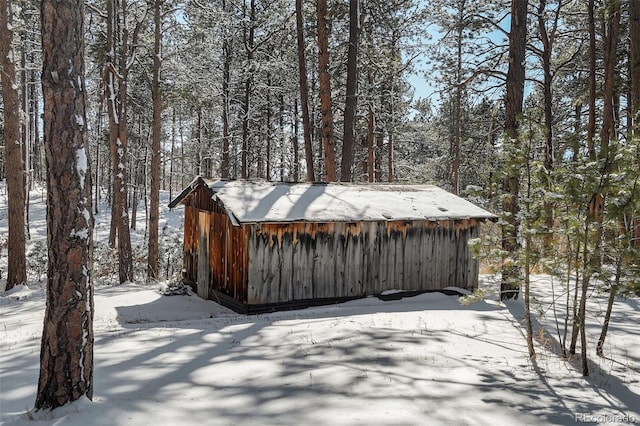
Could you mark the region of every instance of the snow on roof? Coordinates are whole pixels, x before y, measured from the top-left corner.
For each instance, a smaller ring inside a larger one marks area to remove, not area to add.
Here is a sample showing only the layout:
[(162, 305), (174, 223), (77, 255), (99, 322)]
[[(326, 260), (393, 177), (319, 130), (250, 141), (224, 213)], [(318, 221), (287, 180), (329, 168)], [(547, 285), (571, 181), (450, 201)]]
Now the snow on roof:
[(243, 180), (228, 181), (218, 180), (202, 180), (213, 194), (213, 198), (218, 200), (235, 220), (240, 223), (309, 221), (322, 222), (417, 220), (484, 219), (494, 219), (494, 215), (457, 196), (435, 186), (429, 185), (312, 183), (290, 183), (254, 182)]

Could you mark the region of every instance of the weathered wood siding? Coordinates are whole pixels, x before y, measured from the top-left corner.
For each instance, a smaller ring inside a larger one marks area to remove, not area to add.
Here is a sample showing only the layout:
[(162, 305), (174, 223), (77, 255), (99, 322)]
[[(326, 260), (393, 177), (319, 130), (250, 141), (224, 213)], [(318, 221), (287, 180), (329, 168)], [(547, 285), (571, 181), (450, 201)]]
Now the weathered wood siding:
[[(198, 277), (198, 260), (200, 235), (208, 233), (208, 238), (203, 240), (208, 241), (209, 271), (201, 275), (208, 276), (207, 282), (209, 297), (215, 299), (215, 295), (211, 290), (219, 291), (242, 303), (247, 303), (247, 262), (246, 237), (244, 228), (233, 226), (227, 214), (216, 202), (211, 199), (211, 194), (202, 188), (198, 188), (185, 199), (184, 262), (184, 280), (192, 285), (195, 289), (202, 277)], [(209, 214), (209, 220), (204, 221), (199, 219), (200, 214)], [(199, 229), (202, 223), (208, 224), (209, 230)]]
[[(195, 287), (198, 282), (198, 266), (207, 263), (198, 261), (198, 254), (208, 252), (199, 248), (200, 241), (208, 241), (209, 271), (199, 278), (208, 278), (209, 298), (216, 299), (221, 293), (243, 306), (254, 306), (312, 300), (349, 298), (382, 293), (387, 290), (428, 291), (454, 286), (470, 289), (478, 288), (478, 263), (471, 255), (467, 245), (469, 239), (477, 237), (479, 225), (478, 220), (357, 222), (314, 223), (310, 222), (248, 224), (234, 226), (224, 208), (212, 199), (210, 193), (203, 188), (198, 188), (185, 199), (184, 260), (184, 279)], [(201, 219), (203, 214), (208, 214), (208, 220)], [(199, 229), (205, 223), (208, 229)], [(208, 234), (208, 238), (200, 238), (204, 234)]]
[(242, 303), (247, 303), (247, 266), (248, 260), (247, 255), (245, 230), (241, 227), (234, 226), (227, 215), (220, 206), (214, 203), (211, 215), (210, 253), (211, 263), (211, 275), (210, 288), (223, 293)]
[(196, 220), (197, 216), (197, 209), (188, 205), (185, 205), (184, 222), (184, 242), (183, 265), (183, 280), (190, 283), (196, 283), (197, 271), (197, 224)]
[(467, 245), (468, 239), (478, 236), (478, 222), (473, 220), (435, 222), (427, 221), (326, 223), (251, 224), (245, 226), (248, 238), (248, 287), (247, 304), (254, 305), (288, 302), (296, 300), (354, 297), (381, 293), (386, 290), (429, 291), (454, 286), (470, 289), (476, 288), (478, 283), (478, 263), (471, 255)]

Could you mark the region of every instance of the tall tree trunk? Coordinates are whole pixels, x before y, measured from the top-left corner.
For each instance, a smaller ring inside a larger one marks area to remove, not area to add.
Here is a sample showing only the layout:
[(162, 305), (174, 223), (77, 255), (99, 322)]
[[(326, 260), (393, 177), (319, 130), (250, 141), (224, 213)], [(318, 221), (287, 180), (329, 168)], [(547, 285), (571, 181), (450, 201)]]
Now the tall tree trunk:
[[(628, 111), (628, 115), (630, 119), (629, 131), (630, 137), (640, 138), (640, 1), (630, 1), (628, 6), (629, 10), (629, 37), (630, 41), (629, 64), (630, 86), (629, 90)], [(633, 244), (636, 246), (640, 245), (640, 217), (634, 217), (632, 230), (633, 234)]]
[[(114, 179), (119, 182), (118, 187), (118, 195), (117, 218), (118, 228), (117, 234), (118, 246), (119, 282), (133, 281), (133, 267), (132, 252), (129, 223), (128, 194), (127, 162), (128, 158), (128, 134), (127, 130), (128, 92), (129, 55), (130, 50), (129, 43), (135, 48), (135, 40), (129, 40), (129, 33), (126, 29), (126, 6), (122, 10), (124, 32), (123, 32), (119, 62), (120, 69), (119, 76), (119, 112), (118, 133), (116, 155), (118, 172)], [(121, 4), (126, 5), (126, 1)]]
[[(272, 158), (271, 160), (272, 142), (272, 125), (271, 127), (272, 116), (271, 97), (269, 91), (267, 91), (266, 96), (266, 180), (269, 181), (271, 180), (271, 166)], [(269, 73), (267, 85), (271, 88), (271, 75)]]
[(27, 55), (29, 39), (27, 33), (27, 29), (31, 24), (31, 15), (27, 11), (28, 5), (26, 0), (22, 0), (21, 5), (21, 12), (24, 25), (21, 40), (22, 45), (21, 54), (21, 68), (20, 75), (22, 95), (22, 108), (23, 116), (21, 120), (22, 124), (22, 129), (21, 133), (22, 139), (22, 146), (23, 166), (24, 172), (22, 175), (24, 180), (25, 202), (25, 216), (24, 221), (26, 234), (26, 238), (30, 239), (29, 212), (29, 192), (31, 188), (32, 168), (32, 146), (30, 120), (32, 113), (30, 107), (30, 96), (28, 74), (27, 68), (30, 64), (27, 61)]
[(303, 26), (302, 0), (296, 0), (296, 24), (299, 77), (300, 92), (301, 108), (301, 112), (303, 124), (303, 131), (305, 151), (306, 171), (306, 180), (311, 182), (315, 180), (315, 172), (313, 154), (311, 127), (308, 102), (308, 92), (307, 73), (305, 53), (305, 46)]
[(349, 44), (347, 58), (347, 66), (346, 97), (344, 115), (344, 129), (341, 166), (341, 181), (346, 182), (351, 181), (352, 175), (351, 171), (353, 164), (353, 157), (355, 133), (355, 124), (357, 101), (357, 94), (358, 70), (357, 66), (359, 29), (358, 30), (359, 18), (358, 5), (360, 0), (350, 0), (349, 13)]
[(620, 277), (621, 273), (621, 262), (618, 262), (616, 271), (615, 284), (609, 288), (609, 295), (607, 304), (607, 308), (604, 317), (600, 335), (598, 341), (596, 345), (596, 354), (600, 357), (604, 357), (604, 346), (606, 339), (611, 318), (613, 306), (615, 299), (619, 286)]
[(617, 52), (617, 46), (619, 38), (620, 24), (620, 4), (619, 0), (611, 0), (606, 3), (607, 14), (606, 17), (606, 29), (604, 43), (604, 75), (605, 79), (604, 84), (603, 115), (601, 134), (600, 159), (608, 159), (610, 141), (616, 139), (616, 128), (615, 124), (616, 120), (615, 104), (616, 78), (616, 67), (618, 59)]
[(6, 161), (9, 233), (8, 238), (8, 270), (6, 290), (10, 290), (16, 285), (26, 283), (25, 232), (25, 194), (24, 167), (20, 134), (20, 110), (19, 95), (17, 89), (18, 85), (16, 80), (15, 53), (12, 47), (13, 33), (11, 25), (11, 0), (3, 0), (0, 4), (0, 64), (2, 69), (0, 73), (4, 110), (4, 142)]
[(202, 157), (202, 106), (197, 104), (196, 109), (195, 136), (196, 144), (197, 146), (195, 156), (196, 154), (196, 167), (198, 175), (204, 175), (204, 167)]
[(36, 410), (53, 409), (85, 396), (91, 399), (93, 394), (93, 294), (90, 274), (93, 221), (91, 210), (91, 176), (87, 159), (88, 139), (86, 128), (84, 73), (84, 6), (81, 0), (42, 0), (42, 41), (43, 63), (42, 81), (44, 104), (44, 132), (47, 167), (48, 278), (46, 308), (40, 358), (40, 374), (35, 405)]
[(98, 135), (97, 143), (95, 145), (95, 159), (94, 174), (95, 178), (93, 183), (94, 185), (94, 196), (93, 209), (94, 215), (99, 214), (100, 199), (100, 188), (102, 184), (101, 159), (101, 147), (103, 139), (102, 137), (103, 133), (103, 123), (104, 101), (104, 92), (99, 92), (97, 106), (98, 107), (97, 116), (96, 135)]
[[(242, 106), (243, 110), (242, 125), (242, 148), (241, 159), (242, 165), (241, 176), (244, 180), (249, 177), (248, 164), (249, 140), (250, 136), (249, 133), (250, 105), (252, 93), (253, 79), (253, 74), (252, 65), (254, 54), (255, 22), (255, 0), (250, 0), (249, 23), (249, 28), (244, 31), (244, 44), (247, 57), (247, 65), (245, 83), (245, 89), (244, 98)], [(246, 0), (244, 4), (246, 18)]]
[(388, 182), (394, 182), (394, 134), (392, 129), (388, 135)]
[(110, 247), (115, 248), (118, 229), (118, 216), (117, 214), (119, 206), (120, 190), (119, 186), (120, 180), (115, 177), (119, 174), (117, 156), (118, 126), (120, 118), (118, 84), (116, 65), (117, 32), (116, 29), (117, 10), (114, 0), (107, 0), (106, 5), (107, 11), (106, 40), (106, 49), (107, 55), (105, 63), (104, 83), (105, 95), (109, 119), (109, 142), (111, 158), (112, 187), (111, 192), (111, 212), (109, 243)]
[[(547, 31), (545, 15), (547, 0), (540, 0), (538, 7), (538, 25), (540, 38), (542, 42), (543, 48), (541, 57), (542, 61), (543, 75), (544, 116), (545, 138), (545, 148), (544, 163), (547, 174), (550, 176), (553, 171), (554, 167), (553, 120), (553, 116), (552, 107), (553, 103), (552, 92), (552, 80), (551, 63), (553, 46), (557, 24), (560, 12), (561, 4), (558, 5), (554, 15), (555, 19), (552, 23), (552, 28), (550, 33)], [(546, 199), (544, 202), (544, 209), (546, 233), (544, 239), (544, 247), (546, 255), (551, 255), (553, 238), (554, 216), (554, 204)], [(546, 190), (551, 190), (551, 187), (547, 187)], [(550, 186), (552, 180), (548, 179)]]
[(630, 28), (629, 32), (630, 44), (630, 87), (631, 85), (629, 104), (629, 113), (632, 118), (632, 129), (633, 133), (636, 137), (640, 137), (640, 46), (640, 1), (629, 1), (629, 14)]
[(590, 159), (595, 161), (596, 157), (596, 152), (594, 139), (596, 130), (596, 92), (597, 88), (596, 83), (596, 42), (595, 19), (595, 7), (594, 0), (589, 0), (587, 7), (588, 9), (588, 21), (589, 43), (589, 91), (587, 133), (587, 148)]
[(293, 135), (292, 140), (292, 144), (293, 168), (293, 182), (299, 182), (299, 173), (300, 169), (299, 154), (299, 133), (298, 110), (298, 101), (296, 98), (294, 101), (294, 108), (292, 118)]
[[(113, 197), (112, 226), (114, 226), (117, 239), (119, 278), (120, 283), (133, 280), (133, 264), (129, 224), (127, 176), (127, 90), (130, 52), (136, 48), (137, 35), (141, 25), (140, 21), (134, 30), (131, 41), (126, 21), (126, 2), (121, 3), (122, 9), (118, 8), (115, 0), (107, 0), (107, 56), (105, 70), (105, 87), (109, 118), (109, 128), (113, 178)], [(118, 47), (118, 38), (122, 30), (122, 38)]]
[[(226, 179), (230, 177), (230, 147), (229, 124), (230, 81), (231, 69), (231, 59), (232, 61), (229, 31), (226, 26), (224, 26), (222, 38), (222, 61), (223, 65), (222, 80), (222, 108), (221, 110), (223, 131), (222, 138), (222, 148), (220, 168), (220, 174), (221, 178)], [(227, 0), (222, 0), (221, 6), (223, 14), (227, 14)]]
[[(230, 146), (229, 123), (230, 82), (230, 73), (232, 54), (228, 35), (225, 35), (223, 42), (223, 65), (222, 98), (222, 117), (223, 129), (222, 148), (221, 171), (221, 178), (230, 178)], [(225, 9), (226, 4), (223, 0), (223, 9)]]
[(284, 99), (284, 95), (281, 93), (279, 97), (279, 121), (280, 143), (280, 181), (283, 182), (285, 181), (285, 175), (286, 163), (285, 165), (286, 140), (284, 128), (285, 104)]
[[(518, 136), (518, 122), (523, 109), (525, 73), (525, 52), (527, 29), (527, 0), (511, 0), (511, 27), (509, 35), (509, 65), (507, 74), (505, 108), (505, 132), (510, 144), (519, 147)], [(502, 248), (506, 253), (515, 254), (519, 250), (517, 213), (518, 215), (519, 165), (507, 165), (507, 172), (503, 180), (503, 209), (506, 215), (506, 224), (502, 229)], [(502, 268), (501, 299), (517, 298), (519, 290), (520, 268), (513, 264), (506, 264)]]
[(329, 68), (328, 27), (328, 15), (327, 0), (317, 0), (317, 25), (319, 57), (319, 88), (321, 108), (322, 132), (322, 143), (324, 148), (326, 180), (330, 182), (336, 181), (337, 176), (336, 171), (336, 156), (333, 123), (331, 84)]
[(458, 195), (460, 191), (460, 149), (462, 134), (462, 62), (463, 58), (462, 55), (463, 33), (466, 25), (465, 18), (465, 2), (458, 3), (458, 17), (456, 25), (456, 57), (455, 80), (455, 109), (454, 113), (455, 117), (453, 145), (451, 150), (452, 154), (451, 181), (453, 193)]
[(175, 153), (176, 131), (176, 109), (175, 104), (172, 109), (171, 137), (171, 147), (169, 169), (169, 199), (173, 201), (173, 187), (174, 167)]
[(162, 32), (161, 9), (163, 4), (163, 0), (154, 0), (154, 48), (152, 78), (152, 98), (153, 110), (152, 133), (151, 156), (151, 170), (149, 224), (149, 232), (148, 255), (147, 278), (148, 282), (153, 282), (157, 280), (159, 276), (158, 260), (159, 254), (159, 203), (160, 181), (161, 154), (162, 110), (162, 95), (160, 85), (161, 51)]
[[(369, 182), (374, 182), (375, 176), (375, 151), (374, 147), (375, 139), (375, 117), (373, 104), (373, 100), (370, 100), (368, 107), (368, 116), (367, 121), (368, 125), (367, 140), (367, 154), (368, 152), (367, 161), (367, 174)], [(372, 80), (371, 78), (370, 84)]]

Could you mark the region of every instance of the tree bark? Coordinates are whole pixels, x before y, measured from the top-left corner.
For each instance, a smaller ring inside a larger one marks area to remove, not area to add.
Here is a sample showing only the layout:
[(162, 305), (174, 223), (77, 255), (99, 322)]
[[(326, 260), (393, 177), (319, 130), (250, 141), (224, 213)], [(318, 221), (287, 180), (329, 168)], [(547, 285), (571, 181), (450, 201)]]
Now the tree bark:
[(299, 179), (299, 171), (300, 167), (299, 156), (299, 132), (298, 109), (298, 100), (295, 98), (292, 119), (293, 134), (292, 141), (293, 172), (293, 181), (298, 183)]
[(587, 133), (587, 148), (590, 159), (595, 161), (596, 157), (595, 143), (594, 140), (596, 129), (596, 92), (597, 88), (596, 83), (596, 42), (595, 19), (595, 7), (594, 0), (589, 0), (587, 7), (588, 9), (588, 21), (589, 43), (589, 91)]
[[(241, 176), (244, 180), (249, 177), (248, 165), (249, 139), (250, 138), (249, 131), (250, 110), (253, 82), (253, 75), (252, 64), (254, 55), (255, 21), (255, 0), (250, 0), (249, 24), (248, 32), (245, 28), (244, 39), (244, 44), (247, 57), (247, 63), (244, 99), (242, 106), (243, 110), (242, 133), (242, 148), (241, 159), (242, 165)], [(246, 1), (244, 6), (246, 9)], [(246, 10), (245, 15), (246, 18)]]
[[(127, 201), (128, 190), (127, 185), (127, 102), (128, 58), (130, 52), (129, 37), (129, 32), (126, 28), (126, 19), (122, 18), (120, 23), (120, 16), (126, 16), (126, 10), (119, 10), (114, 0), (107, 0), (107, 55), (104, 78), (109, 117), (109, 130), (113, 177), (113, 195), (112, 226), (115, 226), (115, 232), (117, 240), (119, 275), (119, 283), (133, 281), (133, 265)], [(141, 26), (139, 22), (131, 41), (131, 49), (135, 49), (136, 45), (137, 32)], [(119, 48), (119, 58), (116, 59), (117, 39), (122, 27), (122, 38)]]
[(458, 17), (456, 25), (456, 58), (455, 81), (455, 124), (452, 150), (452, 158), (451, 181), (453, 193), (458, 195), (460, 191), (460, 150), (462, 135), (462, 90), (463, 86), (462, 77), (462, 73), (463, 57), (462, 53), (463, 41), (463, 33), (465, 26), (465, 3), (461, 2), (458, 6)]
[[(269, 91), (266, 94), (266, 146), (266, 180), (269, 181), (271, 180), (271, 160), (272, 130), (271, 126), (272, 118), (272, 114), (271, 97)], [(271, 76), (269, 73), (267, 83), (270, 88), (272, 83)]]
[(603, 118), (601, 132), (600, 158), (604, 159), (608, 159), (610, 141), (616, 139), (616, 126), (615, 93), (616, 65), (618, 60), (617, 53), (617, 47), (619, 38), (620, 26), (620, 4), (619, 0), (611, 0), (607, 6), (606, 23), (607, 21), (604, 44), (604, 71), (605, 75), (604, 88), (603, 111)]
[[(553, 114), (552, 107), (553, 103), (552, 92), (552, 81), (553, 77), (551, 69), (551, 63), (554, 40), (561, 4), (558, 4), (550, 34), (547, 30), (545, 16), (545, 12), (547, 4), (547, 0), (540, 0), (538, 7), (538, 25), (540, 38), (543, 46), (541, 57), (543, 72), (544, 119), (545, 135), (545, 148), (544, 163), (547, 174), (550, 176), (554, 168), (554, 156), (555, 158), (553, 139)], [(551, 255), (553, 239), (554, 215), (554, 204), (546, 199), (544, 202), (544, 209), (546, 233), (544, 239), (544, 249), (546, 255)], [(549, 179), (549, 185), (551, 185), (551, 179)], [(547, 189), (552, 190), (548, 185)]]
[[(223, 59), (222, 104), (222, 117), (223, 129), (222, 148), (221, 171), (221, 178), (230, 178), (230, 146), (229, 123), (230, 82), (230, 73), (232, 56), (230, 42), (227, 34), (225, 34), (222, 49)], [(223, 9), (226, 10), (226, 2), (223, 1)]]
[(156, 282), (159, 276), (158, 264), (159, 250), (159, 203), (160, 181), (161, 154), (162, 110), (162, 95), (160, 85), (161, 53), (162, 30), (161, 11), (163, 0), (154, 0), (154, 48), (152, 78), (152, 98), (153, 110), (152, 133), (151, 160), (150, 198), (149, 221), (149, 233), (148, 256), (147, 279), (150, 282)]
[[(518, 148), (518, 121), (523, 109), (525, 73), (525, 52), (527, 29), (527, 0), (511, 0), (511, 27), (509, 35), (509, 65), (507, 74), (505, 108), (505, 131), (509, 144), (513, 144)], [(518, 203), (519, 181), (518, 165), (508, 165), (506, 174), (503, 180), (503, 209), (506, 215), (505, 220), (507, 224), (502, 228), (502, 248), (506, 253), (514, 254), (519, 250), (518, 235)], [(512, 263), (502, 267), (501, 299), (517, 298), (519, 292), (520, 268)]]
[(617, 271), (616, 276), (616, 284), (612, 285), (609, 290), (609, 295), (607, 305), (600, 336), (596, 345), (596, 354), (600, 357), (604, 357), (604, 346), (606, 339), (611, 318), (612, 311), (615, 300), (616, 295), (619, 287), (620, 269), (620, 264), (618, 263)]
[[(373, 107), (373, 103), (372, 99), (369, 103), (368, 107), (367, 124), (368, 128), (367, 135), (367, 174), (369, 182), (374, 182), (375, 174), (375, 151), (374, 147), (375, 139), (375, 115)], [(370, 83), (372, 82), (372, 78), (370, 76)]]
[(341, 172), (341, 181), (348, 182), (352, 180), (352, 173), (355, 132), (355, 122), (357, 102), (357, 89), (358, 75), (357, 59), (358, 59), (359, 17), (358, 4), (360, 0), (350, 0), (349, 13), (349, 44), (347, 58), (346, 97), (344, 115), (344, 130), (342, 151)]
[(93, 294), (90, 274), (91, 268), (90, 254), (92, 243), (93, 221), (91, 210), (91, 176), (87, 159), (88, 141), (86, 126), (84, 74), (84, 6), (81, 0), (42, 0), (42, 41), (43, 63), (42, 81), (44, 104), (44, 134), (47, 168), (48, 275), (45, 320), (42, 338), (40, 373), (35, 408), (39, 410), (56, 408), (85, 396), (91, 399), (93, 392)]
[(640, 116), (638, 116), (640, 109), (640, 1), (629, 1), (629, 12), (630, 28), (629, 32), (630, 42), (630, 87), (631, 85), (629, 104), (629, 113), (632, 118), (632, 132), (636, 137), (640, 137)]
[(301, 110), (303, 125), (303, 131), (305, 151), (306, 171), (306, 180), (311, 182), (315, 180), (315, 174), (313, 154), (311, 128), (308, 101), (308, 90), (304, 34), (303, 27), (302, 0), (296, 0), (296, 23), (299, 76)]
[[(629, 10), (629, 37), (630, 41), (629, 64), (630, 86), (629, 90), (628, 111), (628, 115), (630, 118), (629, 131), (630, 137), (640, 138), (640, 1), (630, 1), (628, 6)], [(633, 244), (637, 246), (640, 245), (640, 217), (634, 217), (632, 229), (633, 235)]]
[(319, 89), (321, 108), (322, 132), (322, 143), (324, 148), (326, 181), (332, 182), (337, 180), (335, 142), (333, 124), (332, 99), (330, 75), (329, 70), (328, 26), (328, 15), (327, 0), (317, 0), (317, 25), (319, 57)]
[(26, 69), (31, 65), (27, 59), (28, 45), (30, 41), (27, 29), (32, 25), (31, 18), (31, 14), (27, 12), (28, 5), (26, 0), (21, 0), (21, 18), (23, 21), (23, 27), (20, 43), (22, 44), (20, 73), (22, 106), (22, 116), (21, 120), (22, 126), (21, 134), (22, 140), (23, 174), (25, 197), (25, 206), (24, 210), (25, 214), (24, 221), (25, 230), (27, 239), (30, 239), (29, 212), (29, 192), (31, 188), (31, 180), (33, 171), (32, 158), (33, 141), (31, 135), (31, 116), (34, 114), (30, 107), (31, 106), (30, 97), (32, 92), (29, 89), (29, 76), (31, 73)]
[(24, 165), (22, 155), (22, 146), (20, 132), (20, 104), (16, 78), (15, 53), (12, 48), (13, 32), (11, 28), (11, 0), (1, 0), (0, 5), (0, 47), (1, 83), (4, 108), (4, 140), (7, 182), (8, 208), (8, 269), (6, 290), (10, 290), (16, 285), (26, 283), (25, 232), (25, 196)]

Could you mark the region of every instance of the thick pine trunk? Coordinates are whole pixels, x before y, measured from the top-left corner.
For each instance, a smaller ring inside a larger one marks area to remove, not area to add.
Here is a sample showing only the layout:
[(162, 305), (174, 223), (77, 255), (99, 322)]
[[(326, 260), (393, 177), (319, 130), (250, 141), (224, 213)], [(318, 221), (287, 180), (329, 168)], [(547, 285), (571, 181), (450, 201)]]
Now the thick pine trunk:
[(9, 290), (15, 286), (26, 282), (25, 236), (25, 196), (24, 165), (22, 155), (22, 145), (20, 137), (20, 108), (16, 77), (15, 55), (11, 46), (13, 35), (10, 24), (11, 10), (11, 0), (3, 0), (0, 4), (0, 64), (2, 68), (1, 78), (4, 119), (4, 140), (7, 180), (9, 233), (8, 238), (8, 270), (6, 290)]
[(83, 4), (82, 0), (44, 0), (42, 4), (43, 66), (42, 81), (44, 104), (44, 133), (47, 168), (47, 197), (48, 269), (47, 298), (40, 361), (40, 373), (35, 409), (53, 409), (85, 396), (91, 399), (93, 390), (93, 299), (90, 275), (91, 268), (90, 253), (92, 241), (93, 222), (91, 214), (91, 187), (89, 165), (87, 158), (88, 147), (86, 127), (83, 49), (84, 45)]
[[(610, 141), (616, 139), (616, 104), (615, 100), (616, 86), (616, 66), (618, 61), (617, 50), (620, 28), (620, 4), (618, 0), (611, 0), (608, 10), (607, 17), (607, 31), (605, 32), (604, 49), (604, 83), (603, 116), (601, 132), (601, 142), (599, 155), (601, 159), (607, 160), (607, 165), (610, 166), (610, 162), (608, 159)], [(609, 166), (606, 170), (610, 170)]]
[[(117, 241), (119, 272), (119, 283), (133, 280), (133, 266), (127, 200), (127, 169), (126, 165), (127, 151), (127, 84), (128, 72), (126, 56), (129, 51), (128, 38), (128, 32), (123, 33), (118, 61), (115, 57), (116, 53), (117, 29), (121, 27), (119, 23), (119, 12), (126, 14), (125, 10), (120, 11), (113, 0), (107, 0), (107, 58), (104, 76), (105, 80), (105, 94), (108, 107), (110, 144), (112, 161), (113, 181), (112, 208), (110, 242), (112, 237)], [(123, 21), (122, 26), (127, 25)]]
[(308, 90), (304, 34), (303, 27), (302, 0), (296, 0), (296, 23), (299, 76), (301, 107), (301, 112), (303, 124), (303, 131), (305, 151), (306, 171), (306, 180), (311, 182), (315, 180), (315, 172), (313, 154), (311, 128), (308, 101)]
[(629, 32), (630, 44), (630, 80), (631, 86), (629, 104), (630, 114), (633, 118), (633, 124), (632, 128), (635, 136), (640, 138), (640, 118), (638, 114), (640, 111), (640, 1), (634, 0), (629, 2), (629, 12), (630, 28)]
[[(241, 176), (244, 180), (249, 177), (248, 162), (248, 156), (250, 148), (249, 143), (249, 125), (253, 83), (253, 75), (252, 64), (254, 56), (255, 26), (255, 15), (256, 13), (255, 0), (250, 0), (249, 23), (249, 28), (244, 33), (244, 44), (247, 57), (247, 64), (244, 95), (244, 98), (242, 106), (243, 110), (242, 123), (242, 139), (241, 168)], [(245, 19), (246, 17), (246, 9), (245, 11)], [(246, 4), (243, 6), (246, 8)]]
[(359, 0), (350, 0), (349, 13), (349, 43), (347, 59), (346, 97), (344, 115), (344, 130), (342, 151), (341, 172), (341, 181), (346, 182), (351, 181), (352, 177), (351, 171), (353, 163), (353, 155), (355, 139), (355, 124), (357, 101), (357, 94), (358, 70), (357, 66), (358, 48), (358, 25), (359, 19), (358, 4)]
[(161, 155), (160, 151), (162, 126), (161, 120), (162, 110), (162, 96), (160, 86), (161, 48), (162, 29), (161, 14), (162, 0), (154, 0), (154, 48), (152, 78), (152, 95), (153, 111), (152, 134), (151, 161), (150, 203), (149, 216), (149, 236), (148, 255), (147, 280), (151, 282), (157, 280), (159, 275), (158, 267), (159, 247), (159, 202)]
[[(367, 124), (368, 128), (367, 135), (367, 174), (369, 182), (374, 182), (375, 174), (375, 152), (374, 148), (375, 138), (375, 116), (373, 107), (373, 103), (374, 102), (370, 101), (368, 107)], [(369, 82), (372, 83), (372, 77), (370, 76)]]
[[(552, 107), (553, 103), (552, 92), (552, 77), (551, 64), (553, 45), (555, 34), (555, 29), (558, 21), (559, 11), (555, 14), (555, 18), (550, 35), (547, 30), (545, 16), (547, 0), (540, 0), (538, 7), (538, 25), (540, 38), (543, 46), (541, 57), (543, 72), (544, 120), (545, 134), (545, 147), (544, 164), (548, 175), (550, 176), (554, 168), (553, 120), (553, 116)], [(551, 255), (553, 239), (554, 215), (554, 205), (549, 201), (544, 201), (544, 212), (546, 232), (544, 240), (545, 255)], [(552, 190), (549, 186), (547, 189)]]
[[(525, 50), (527, 30), (527, 0), (512, 0), (511, 7), (511, 27), (509, 37), (509, 65), (507, 74), (505, 108), (505, 132), (510, 144), (518, 145), (518, 120), (523, 110), (524, 85), (525, 77)], [(503, 207), (506, 225), (502, 228), (502, 249), (506, 252), (515, 255), (519, 249), (518, 236), (518, 219), (519, 167), (515, 165), (507, 166), (507, 172), (503, 180)], [(518, 283), (520, 279), (521, 272), (519, 267), (512, 264), (506, 264), (502, 269), (501, 299), (517, 298), (519, 290)]]
[[(230, 177), (230, 147), (229, 124), (229, 110), (230, 88), (231, 62), (232, 58), (231, 54), (230, 37), (228, 30), (225, 29), (223, 34), (222, 49), (222, 61), (223, 65), (222, 78), (222, 97), (221, 95), (222, 105), (221, 111), (222, 119), (222, 146), (220, 170), (220, 174), (221, 178), (225, 179)], [(226, 0), (222, 0), (221, 8), (225, 15), (227, 12), (227, 4)], [(173, 123), (175, 123), (175, 110)]]
[(337, 180), (336, 165), (335, 139), (333, 125), (332, 98), (329, 68), (328, 27), (328, 15), (327, 0), (317, 0), (317, 25), (319, 57), (319, 89), (321, 108), (322, 132), (322, 144), (324, 148), (326, 181), (332, 182)]
[(231, 56), (229, 42), (226, 38), (223, 42), (223, 70), (222, 93), (222, 117), (223, 129), (222, 148), (221, 171), (221, 178), (230, 178), (230, 147), (229, 124), (229, 110), (230, 88), (230, 78)]
[(596, 155), (595, 144), (594, 140), (596, 129), (596, 93), (597, 89), (596, 80), (596, 41), (595, 18), (595, 7), (594, 0), (590, 0), (587, 6), (588, 10), (588, 21), (589, 43), (589, 89), (587, 133), (587, 149), (591, 160), (596, 160)]

